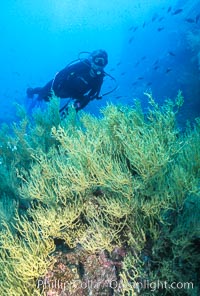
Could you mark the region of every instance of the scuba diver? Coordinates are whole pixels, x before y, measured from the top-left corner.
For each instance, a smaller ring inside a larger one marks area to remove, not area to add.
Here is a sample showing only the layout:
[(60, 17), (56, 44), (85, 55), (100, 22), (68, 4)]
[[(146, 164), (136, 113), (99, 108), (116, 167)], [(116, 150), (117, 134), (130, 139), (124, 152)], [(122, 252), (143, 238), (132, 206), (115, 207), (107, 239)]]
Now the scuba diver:
[[(73, 106), (77, 112), (85, 107), (91, 100), (98, 99), (98, 100), (102, 98), (100, 94), (102, 83), (103, 85), (103, 80), (106, 75), (112, 77), (110, 78), (116, 80), (111, 76), (103, 71), (108, 62), (108, 56), (105, 50), (99, 49), (101, 50), (96, 50), (90, 53), (87, 59), (78, 59), (72, 62), (68, 65), (62, 70), (55, 75), (54, 79), (48, 82), (44, 87), (28, 88), (27, 91), (27, 97), (32, 99), (36, 93), (38, 101), (49, 101), (53, 93), (58, 97), (63, 98), (69, 98), (73, 100)], [(69, 101), (64, 107), (60, 109), (60, 113), (63, 112), (67, 112)], [(109, 92), (103, 95), (111, 93)]]

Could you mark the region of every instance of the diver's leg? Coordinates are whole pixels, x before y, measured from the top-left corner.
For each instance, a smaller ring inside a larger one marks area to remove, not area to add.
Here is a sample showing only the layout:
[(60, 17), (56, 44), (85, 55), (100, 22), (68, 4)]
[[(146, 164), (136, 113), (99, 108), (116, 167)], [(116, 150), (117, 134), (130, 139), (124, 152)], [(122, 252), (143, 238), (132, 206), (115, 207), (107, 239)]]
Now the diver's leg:
[(51, 81), (47, 83), (44, 87), (28, 88), (26, 92), (27, 93), (27, 97), (29, 98), (33, 98), (36, 93), (38, 96), (37, 100), (42, 100), (49, 101), (49, 99), (51, 96), (51, 91), (52, 83), (52, 79)]
[(38, 94), (38, 100), (43, 100), (48, 102), (50, 99), (52, 95), (52, 80), (50, 81), (42, 88), (41, 89)]
[(28, 99), (29, 98), (33, 98), (34, 96), (34, 94), (39, 94), (42, 88), (43, 87), (32, 88), (31, 87), (27, 88), (27, 91), (26, 91)]

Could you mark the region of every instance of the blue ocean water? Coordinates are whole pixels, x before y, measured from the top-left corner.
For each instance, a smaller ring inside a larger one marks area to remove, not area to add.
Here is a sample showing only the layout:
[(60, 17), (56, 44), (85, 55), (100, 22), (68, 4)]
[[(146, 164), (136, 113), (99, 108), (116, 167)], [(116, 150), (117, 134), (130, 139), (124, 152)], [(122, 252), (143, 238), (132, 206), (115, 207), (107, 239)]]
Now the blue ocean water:
[[(91, 51), (102, 48), (108, 52), (109, 62), (105, 70), (117, 80), (118, 86), (117, 90), (101, 100), (94, 100), (84, 110), (98, 115), (100, 108), (110, 102), (132, 105), (135, 98), (139, 98), (145, 108), (147, 104), (147, 99), (144, 95), (144, 91), (151, 91), (157, 102), (162, 103), (168, 97), (173, 99), (181, 88), (185, 99), (180, 120), (193, 119), (200, 115), (200, 1), (194, 0), (183, 1), (165, 0), (75, 0), (37, 0), (33, 1), (23, 0), (10, 0), (1, 2), (1, 9), (0, 30), (1, 34), (0, 61), (1, 68), (0, 75), (0, 122), (12, 122), (15, 118), (15, 111), (14, 101), (27, 105), (26, 91), (27, 87), (43, 86), (54, 77), (56, 72), (62, 69), (71, 61), (76, 59), (80, 51)], [(115, 88), (115, 82), (106, 76), (102, 89), (103, 94)]]

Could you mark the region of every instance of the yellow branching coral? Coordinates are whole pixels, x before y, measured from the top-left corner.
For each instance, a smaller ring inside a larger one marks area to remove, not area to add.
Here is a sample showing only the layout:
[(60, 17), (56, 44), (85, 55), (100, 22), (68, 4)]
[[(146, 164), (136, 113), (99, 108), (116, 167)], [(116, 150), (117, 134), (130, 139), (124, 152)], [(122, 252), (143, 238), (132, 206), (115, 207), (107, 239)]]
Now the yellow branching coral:
[(118, 238), (119, 228), (118, 230), (112, 229), (109, 227), (104, 227), (103, 225), (99, 225), (98, 220), (97, 221), (93, 220), (95, 221), (91, 221), (91, 225), (79, 239), (79, 241), (83, 248), (88, 252), (93, 254), (102, 250), (106, 250), (110, 252), (113, 250), (114, 246), (113, 241), (117, 245), (121, 245)]
[(66, 134), (64, 130), (60, 128), (56, 133), (54, 129), (54, 135), (60, 142), (67, 155), (69, 160), (69, 164), (73, 165), (74, 168), (77, 169), (77, 175), (80, 170), (84, 172), (84, 174), (89, 176), (91, 182), (96, 183), (100, 185), (105, 184), (107, 178), (114, 179), (112, 178), (116, 179), (120, 174), (120, 179), (113, 181), (117, 186), (118, 182), (127, 185), (131, 182), (130, 178), (130, 174), (126, 174), (128, 173), (126, 164), (117, 157), (113, 158), (111, 147), (110, 149), (109, 145), (103, 144), (104, 138), (97, 139), (90, 137), (82, 132), (79, 132), (79, 138), (72, 139)]
[[(13, 233), (5, 222), (4, 225), (5, 229), (1, 231), (0, 242), (0, 265), (5, 267), (2, 280), (6, 282), (10, 290), (15, 290), (14, 286), (17, 281), (18, 283), (16, 286), (16, 295), (26, 295), (25, 293), (26, 289), (33, 292), (36, 286), (36, 281), (40, 276), (44, 275), (48, 268), (53, 265), (54, 261), (50, 255), (54, 250), (55, 246), (53, 241), (50, 237), (43, 239), (41, 230), (36, 223), (30, 223), (27, 219), (17, 216), (16, 217), (14, 228), (18, 233)], [(19, 290), (23, 291), (24, 289), (24, 294), (20, 294)], [(4, 285), (1, 281), (2, 287)]]
[(71, 248), (75, 247), (79, 240), (79, 238), (85, 230), (85, 226), (81, 225), (80, 216), (83, 210), (83, 206), (81, 201), (77, 199), (73, 204), (69, 204), (64, 207), (53, 207), (53, 206), (45, 208), (41, 208), (30, 210), (29, 214), (30, 214), (31, 218), (35, 221), (41, 230), (41, 232), (43, 239), (51, 237), (52, 238), (59, 238), (64, 240), (67, 245)]
[[(184, 210), (193, 200), (188, 201), (188, 196), (194, 194), (199, 198), (200, 135), (200, 122), (197, 118), (196, 125), (187, 127), (186, 132), (180, 133), (176, 125), (176, 114), (184, 101), (180, 91), (175, 102), (168, 100), (161, 107), (155, 103), (151, 93), (146, 94), (150, 102), (150, 107), (147, 114), (143, 114), (140, 104), (136, 102), (135, 108), (110, 105), (102, 110), (103, 117), (98, 119), (93, 116), (82, 113), (78, 119), (73, 108), (64, 120), (60, 120), (57, 97), (52, 99), (46, 116), (39, 110), (35, 116), (36, 125), (31, 124), (25, 116), (20, 124), (14, 127), (14, 136), (6, 139), (10, 143), (4, 142), (1, 148), (2, 165), (0, 171), (2, 195), (17, 201), (12, 203), (7, 223), (3, 222), (0, 240), (0, 270), (2, 274), (0, 281), (0, 291), (5, 295), (21, 296), (39, 295), (36, 286), (37, 279), (44, 275), (47, 269), (51, 269), (54, 263), (52, 253), (56, 247), (60, 247), (58, 241), (62, 241), (62, 246), (71, 251), (83, 250), (92, 255), (107, 249), (111, 258), (116, 255), (113, 250), (116, 245), (126, 250), (126, 256), (120, 272), (120, 281), (125, 283), (126, 288), (119, 290), (119, 295), (135, 295), (141, 291), (134, 289), (130, 283), (140, 277), (148, 276), (154, 279), (158, 276), (158, 265), (161, 280), (167, 278), (171, 280), (176, 273), (170, 274), (171, 265), (177, 273), (176, 280), (187, 271), (183, 268), (184, 262), (194, 271), (197, 265), (189, 262), (194, 258), (198, 262), (195, 242), (199, 236), (199, 227), (197, 215), (192, 219), (188, 219), (191, 209), (185, 214)], [(1, 219), (5, 220), (6, 204), (1, 200)], [(16, 203), (19, 216), (16, 212), (14, 225), (11, 214)], [(191, 235), (182, 228), (192, 229)], [(195, 250), (193, 257), (189, 249)], [(194, 204), (200, 203), (197, 197)], [(16, 144), (17, 150), (11, 151)], [(187, 220), (186, 225), (181, 217)], [(148, 257), (146, 263), (144, 256)]]
[(99, 205), (101, 209), (101, 211), (106, 215), (104, 216), (112, 217), (117, 220), (117, 219), (121, 219), (128, 216), (132, 212), (131, 203), (126, 200), (125, 197), (123, 200), (122, 195), (118, 198), (110, 198), (110, 194), (109, 197), (102, 197), (99, 201)]
[(121, 280), (120, 287), (120, 295), (126, 296), (125, 295), (135, 296), (139, 295), (141, 291), (142, 283), (137, 280), (143, 276), (143, 264), (142, 260), (138, 257), (136, 253), (135, 252), (135, 256), (134, 256), (129, 253), (128, 253), (124, 260), (122, 271), (120, 275)]

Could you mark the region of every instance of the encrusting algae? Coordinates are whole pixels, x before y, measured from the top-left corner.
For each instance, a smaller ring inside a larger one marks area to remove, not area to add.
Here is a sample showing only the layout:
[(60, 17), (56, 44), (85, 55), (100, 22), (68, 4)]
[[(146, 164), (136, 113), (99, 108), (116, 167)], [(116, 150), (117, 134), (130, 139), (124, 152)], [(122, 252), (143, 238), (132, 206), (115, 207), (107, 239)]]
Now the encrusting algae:
[(146, 94), (149, 99), (149, 110), (145, 115), (138, 101), (134, 107), (108, 105), (102, 112), (102, 117), (98, 118), (81, 112), (78, 116), (72, 108), (68, 116), (62, 120), (59, 115), (59, 100), (54, 95), (45, 114), (38, 110), (34, 115), (34, 122), (29, 120), (22, 108), (18, 106), (21, 120), (12, 127), (3, 126), (0, 133), (0, 181), (1, 197), (0, 208), (1, 230), (0, 241), (0, 294), (4, 296), (63, 295), (112, 295), (116, 296), (153, 295), (190, 295), (194, 296), (199, 294), (200, 256), (199, 257), (200, 229), (199, 214), (200, 202), (200, 118), (192, 125), (188, 124), (184, 132), (177, 127), (176, 116), (184, 101), (180, 91), (175, 101), (167, 100), (163, 106), (156, 104), (151, 94)]

